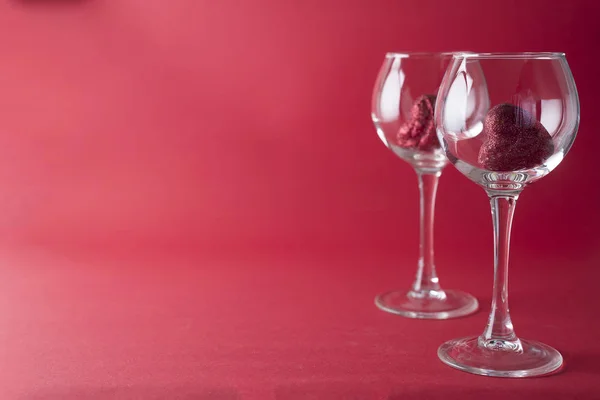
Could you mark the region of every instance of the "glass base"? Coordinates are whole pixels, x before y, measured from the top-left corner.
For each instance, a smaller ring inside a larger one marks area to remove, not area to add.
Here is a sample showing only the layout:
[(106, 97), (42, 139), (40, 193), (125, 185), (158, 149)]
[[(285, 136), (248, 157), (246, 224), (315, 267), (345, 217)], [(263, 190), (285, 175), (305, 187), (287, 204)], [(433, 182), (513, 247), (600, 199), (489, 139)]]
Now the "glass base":
[(461, 317), (474, 313), (478, 308), (478, 302), (476, 298), (469, 294), (460, 291), (452, 290), (448, 290), (417, 292), (410, 290), (401, 290), (384, 293), (375, 298), (375, 303), (378, 308), (384, 311), (410, 318), (431, 319), (445, 319)]
[(533, 341), (522, 340), (515, 342), (490, 341), (486, 344), (480, 346), (479, 337), (468, 337), (449, 341), (441, 345), (438, 350), (438, 355), (442, 362), (450, 366), (469, 373), (488, 376), (518, 378), (546, 375), (556, 371), (562, 366), (563, 359), (560, 353), (551, 347), (541, 343)]

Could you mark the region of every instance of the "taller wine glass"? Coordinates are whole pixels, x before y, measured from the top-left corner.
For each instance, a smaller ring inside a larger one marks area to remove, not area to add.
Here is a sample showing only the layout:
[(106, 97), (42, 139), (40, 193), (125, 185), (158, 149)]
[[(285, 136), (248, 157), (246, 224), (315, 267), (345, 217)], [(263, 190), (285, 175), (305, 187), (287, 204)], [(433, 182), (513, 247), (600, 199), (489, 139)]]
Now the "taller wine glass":
[(439, 90), (435, 116), (439, 139), (449, 160), (462, 173), (485, 190), (491, 203), (494, 235), (494, 280), (491, 310), (487, 324), (482, 335), (452, 340), (438, 348), (438, 355), (443, 362), (453, 367), (476, 374), (505, 377), (522, 377), (546, 374), (558, 369), (562, 363), (562, 355), (550, 346), (534, 341), (519, 339), (515, 333), (509, 313), (508, 300), (508, 267), (511, 226), (517, 200), (522, 191), (529, 185), (545, 176), (558, 166), (572, 146), (579, 124), (579, 102), (575, 83), (564, 53), (488, 53), (484, 54), (455, 54)]
[(380, 138), (386, 146), (415, 169), (418, 179), (420, 195), (420, 255), (418, 263), (416, 278), (411, 288), (407, 290), (394, 290), (377, 296), (374, 303), (382, 310), (412, 318), (443, 319), (464, 316), (477, 311), (478, 301), (469, 294), (455, 290), (444, 290), (440, 285), (434, 264), (433, 231), (435, 202), (438, 180), (447, 161), (436, 135), (433, 116), (437, 92), (452, 53), (387, 53), (376, 81), (372, 101), (372, 119)]

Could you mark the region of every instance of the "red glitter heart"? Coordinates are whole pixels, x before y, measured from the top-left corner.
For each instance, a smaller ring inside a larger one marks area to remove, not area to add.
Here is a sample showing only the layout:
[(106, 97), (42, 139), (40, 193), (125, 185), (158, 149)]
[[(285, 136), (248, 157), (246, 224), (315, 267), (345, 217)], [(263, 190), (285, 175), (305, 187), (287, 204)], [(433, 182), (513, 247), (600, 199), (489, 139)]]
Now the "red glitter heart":
[(529, 113), (521, 108), (510, 104), (500, 104), (490, 109), (484, 121), (483, 138), (484, 142), (479, 151), (478, 160), (481, 165), (488, 170), (495, 171), (513, 171), (537, 167), (552, 155), (554, 149), (552, 138), (544, 126)]
[(432, 95), (423, 95), (417, 99), (411, 109), (411, 119), (400, 128), (397, 134), (397, 145), (403, 148), (416, 149), (423, 151), (430, 151), (440, 147), (436, 134), (434, 119), (434, 110), (436, 97)]

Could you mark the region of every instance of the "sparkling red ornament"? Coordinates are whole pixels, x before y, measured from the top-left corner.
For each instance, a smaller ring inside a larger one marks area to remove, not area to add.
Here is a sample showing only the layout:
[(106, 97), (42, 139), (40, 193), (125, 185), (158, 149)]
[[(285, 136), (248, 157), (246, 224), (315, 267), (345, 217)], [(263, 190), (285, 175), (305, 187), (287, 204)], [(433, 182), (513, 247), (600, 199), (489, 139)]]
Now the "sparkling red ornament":
[(400, 128), (397, 134), (397, 145), (402, 148), (413, 149), (424, 151), (430, 151), (440, 147), (436, 132), (434, 120), (434, 110), (436, 97), (433, 95), (423, 95), (417, 99), (411, 109), (411, 119)]
[(500, 104), (490, 109), (485, 119), (482, 135), (484, 142), (479, 151), (478, 161), (485, 169), (493, 171), (513, 171), (532, 168), (543, 164), (553, 153), (554, 147), (551, 136), (545, 128), (531, 113), (511, 104)]

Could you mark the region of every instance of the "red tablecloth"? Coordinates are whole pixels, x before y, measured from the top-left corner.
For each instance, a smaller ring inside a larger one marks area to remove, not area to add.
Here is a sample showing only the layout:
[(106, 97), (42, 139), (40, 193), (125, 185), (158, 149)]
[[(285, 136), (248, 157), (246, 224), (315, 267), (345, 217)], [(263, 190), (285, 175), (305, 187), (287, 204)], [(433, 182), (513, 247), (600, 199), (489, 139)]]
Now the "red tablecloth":
[(225, 257), (208, 257), (198, 250), (149, 247), (133, 249), (46, 249), (30, 247), (4, 249), (0, 254), (0, 371), (0, 398), (9, 399), (79, 400), (130, 399), (294, 400), (381, 399), (600, 399), (600, 352), (597, 291), (597, 259), (546, 260), (515, 260), (511, 281), (511, 305), (517, 334), (556, 346), (565, 357), (566, 367), (556, 376), (528, 379), (505, 379), (476, 376), (454, 370), (441, 363), (436, 356), (437, 345), (450, 338), (480, 333), (485, 323), (491, 291), (491, 262), (485, 255), (443, 257), (438, 262), (443, 285), (468, 290), (480, 299), (482, 311), (468, 318), (444, 321), (411, 320), (378, 311), (372, 301), (379, 291), (411, 284), (415, 263), (396, 254), (356, 250), (248, 253)]

